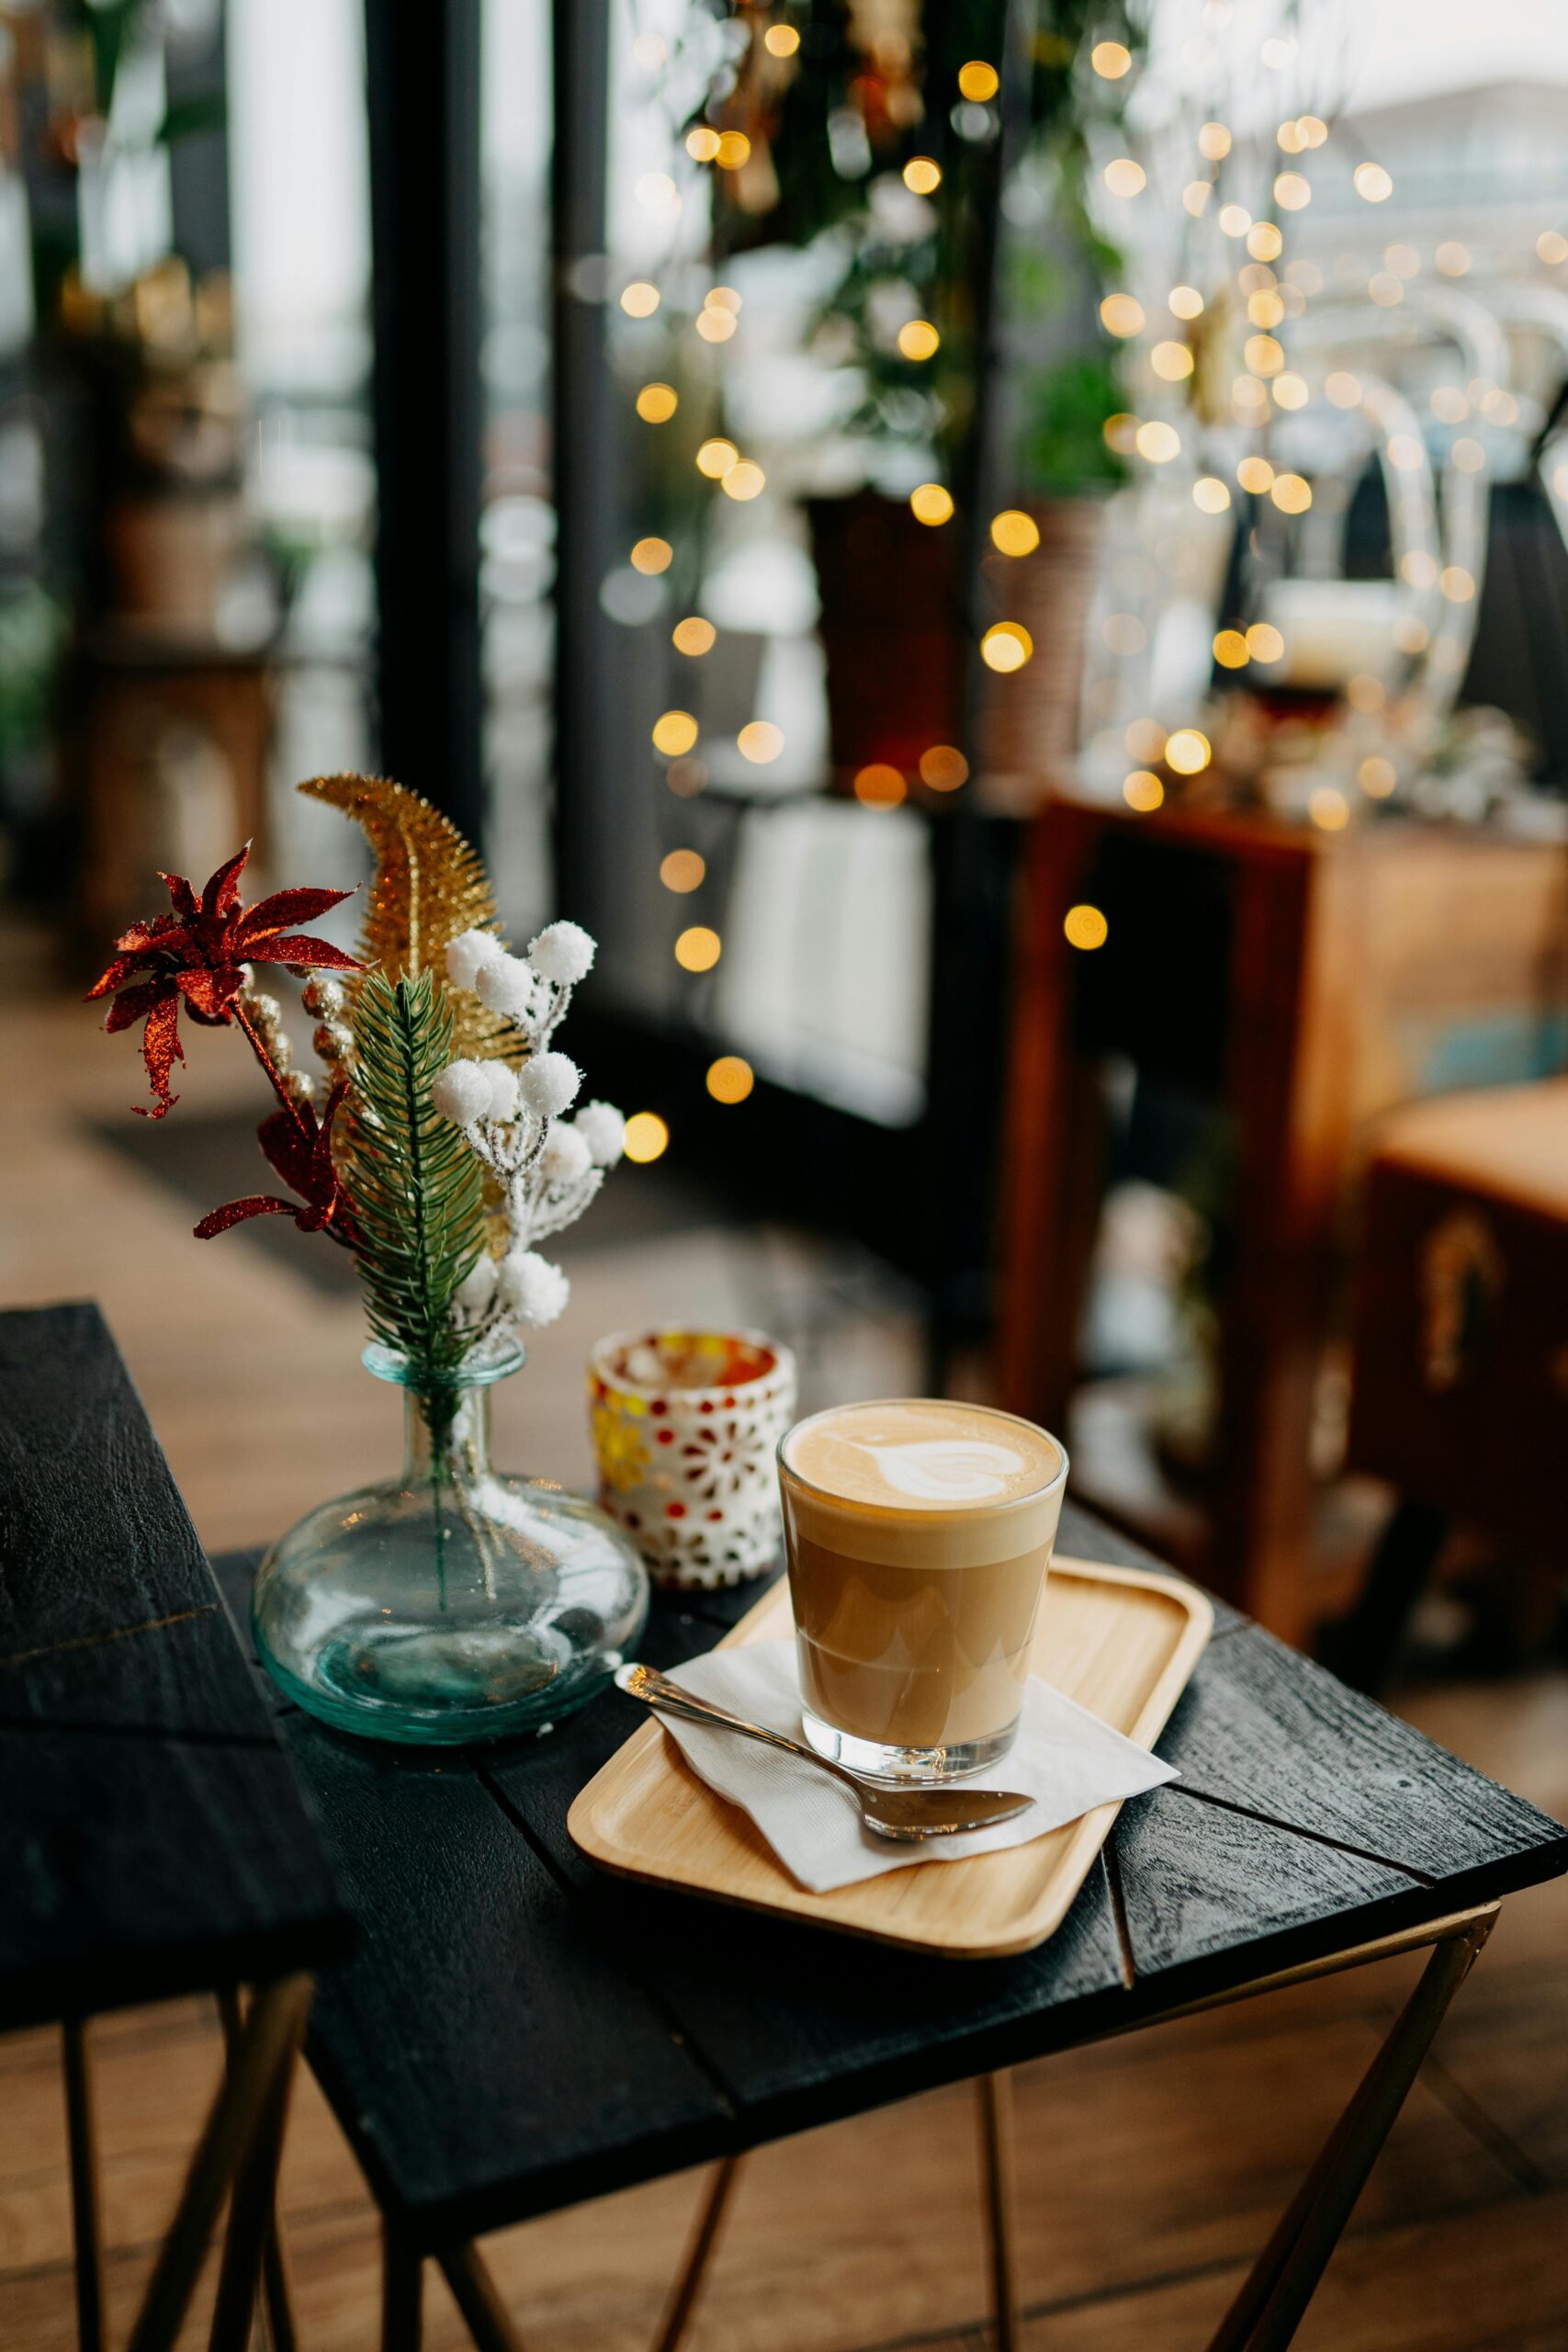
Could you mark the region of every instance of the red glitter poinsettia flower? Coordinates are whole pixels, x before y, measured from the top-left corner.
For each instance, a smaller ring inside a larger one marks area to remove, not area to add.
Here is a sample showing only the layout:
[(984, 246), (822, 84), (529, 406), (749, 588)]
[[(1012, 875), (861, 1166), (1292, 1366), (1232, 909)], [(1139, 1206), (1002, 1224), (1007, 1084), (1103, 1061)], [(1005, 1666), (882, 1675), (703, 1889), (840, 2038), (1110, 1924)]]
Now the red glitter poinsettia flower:
[[(87, 1001), (117, 990), (105, 1026), (111, 1034), (145, 1019), (142, 1053), (156, 1103), (151, 1111), (136, 1105), (140, 1114), (161, 1119), (178, 1099), (169, 1090), (173, 1063), (185, 1060), (178, 1032), (180, 1002), (205, 1026), (231, 1022), (248, 963), (268, 961), (299, 974), (315, 968), (359, 970), (358, 961), (333, 945), (290, 930), (289, 926), (315, 920), (350, 894), (344, 891), (306, 888), (277, 891), (247, 910), (239, 903), (239, 878), (250, 854), (248, 843), (209, 879), (198, 901), (189, 881), (165, 874), (174, 911), (131, 926), (118, 941), (116, 956), (87, 995)], [(126, 986), (139, 971), (148, 976)]]
[(210, 1238), (252, 1217), (288, 1214), (303, 1232), (326, 1231), (330, 1238), (351, 1249), (357, 1246), (359, 1236), (350, 1197), (339, 1179), (332, 1156), (331, 1125), (349, 1087), (345, 1078), (333, 1084), (320, 1122), (308, 1101), (272, 1114), (258, 1128), (258, 1137), (268, 1162), (300, 1198), (295, 1202), (270, 1195), (252, 1195), (226, 1204), (208, 1215), (194, 1228), (197, 1238)]

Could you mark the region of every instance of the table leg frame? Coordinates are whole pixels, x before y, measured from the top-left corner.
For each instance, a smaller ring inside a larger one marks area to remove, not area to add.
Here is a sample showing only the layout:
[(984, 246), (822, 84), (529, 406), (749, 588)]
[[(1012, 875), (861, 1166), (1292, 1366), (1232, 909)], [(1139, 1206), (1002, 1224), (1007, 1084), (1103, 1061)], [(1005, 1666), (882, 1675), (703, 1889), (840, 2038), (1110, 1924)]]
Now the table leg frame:
[(79, 2352), (103, 2352), (105, 2306), (99, 2177), (95, 2092), (87, 2018), (69, 2019), (62, 2028), (63, 2075), (67, 2127)]

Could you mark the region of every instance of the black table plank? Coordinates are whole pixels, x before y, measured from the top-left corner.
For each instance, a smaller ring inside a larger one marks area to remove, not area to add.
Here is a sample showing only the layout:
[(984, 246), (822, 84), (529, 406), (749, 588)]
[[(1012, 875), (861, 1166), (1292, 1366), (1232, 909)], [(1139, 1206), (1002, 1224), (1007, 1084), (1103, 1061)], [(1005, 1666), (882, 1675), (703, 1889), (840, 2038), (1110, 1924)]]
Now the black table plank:
[(435, 1760), (342, 1737), (297, 1713), (286, 1719), (285, 1735), (321, 1805), (333, 1860), (361, 1932), (357, 1955), (321, 1979), (310, 2030), (310, 2054), (384, 2207), (401, 2215), (423, 2245), (472, 2233), (696, 2162), (728, 2145), (733, 2121), (726, 2102), (645, 1989), (459, 1757)]
[(347, 1948), (349, 1931), (310, 1811), (277, 1741), (271, 1715), (234, 1641), (210, 1571), (125, 1369), (96, 1307), (76, 1306), (0, 1315), (0, 2024), (15, 2025), (306, 1968)]

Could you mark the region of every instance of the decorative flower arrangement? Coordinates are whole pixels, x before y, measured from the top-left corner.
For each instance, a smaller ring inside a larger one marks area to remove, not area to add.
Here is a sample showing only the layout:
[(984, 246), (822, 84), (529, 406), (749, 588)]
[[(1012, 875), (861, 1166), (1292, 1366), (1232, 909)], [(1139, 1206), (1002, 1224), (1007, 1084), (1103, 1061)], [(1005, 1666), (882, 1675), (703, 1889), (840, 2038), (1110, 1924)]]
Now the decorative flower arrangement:
[[(263, 1154), (295, 1198), (258, 1193), (217, 1207), (194, 1228), (204, 1240), (257, 1216), (286, 1215), (355, 1252), (375, 1336), (417, 1368), (446, 1374), (479, 1351), (491, 1353), (519, 1329), (555, 1322), (570, 1295), (567, 1275), (534, 1246), (581, 1216), (622, 1154), (625, 1120), (610, 1104), (593, 1101), (569, 1117), (582, 1085), (580, 1069), (551, 1043), (595, 956), (594, 940), (572, 922), (550, 923), (520, 956), (508, 953), (499, 935), (490, 885), (467, 842), (417, 796), (378, 780), (342, 776), (301, 787), (359, 816), (379, 857), (358, 956), (300, 932), (350, 894), (323, 888), (283, 889), (245, 909), (239, 899), (248, 845), (215, 873), (198, 897), (184, 877), (165, 876), (173, 910), (129, 929), (88, 999), (112, 994), (107, 1031), (143, 1022), (142, 1052), (158, 1119), (173, 1109), (181, 1008), (202, 1025), (238, 1027), (267, 1076), (279, 1105), (257, 1130)], [(268, 961), (303, 978), (325, 1080), (297, 1067), (277, 1001), (258, 987), (254, 967)]]

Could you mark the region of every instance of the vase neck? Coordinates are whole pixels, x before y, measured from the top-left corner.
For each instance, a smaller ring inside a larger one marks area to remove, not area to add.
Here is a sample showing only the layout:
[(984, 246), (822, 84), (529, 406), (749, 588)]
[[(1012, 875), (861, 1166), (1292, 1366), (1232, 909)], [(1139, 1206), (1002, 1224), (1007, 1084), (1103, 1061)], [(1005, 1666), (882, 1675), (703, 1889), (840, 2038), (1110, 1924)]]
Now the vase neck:
[(457, 1472), (468, 1482), (490, 1474), (491, 1423), (489, 1385), (476, 1385), (439, 1388), (426, 1394), (411, 1387), (405, 1389), (405, 1482), (412, 1486)]

